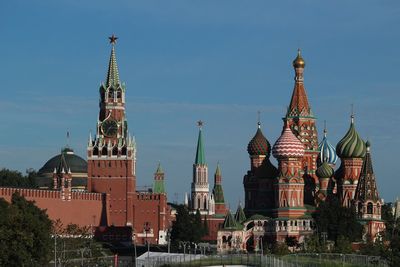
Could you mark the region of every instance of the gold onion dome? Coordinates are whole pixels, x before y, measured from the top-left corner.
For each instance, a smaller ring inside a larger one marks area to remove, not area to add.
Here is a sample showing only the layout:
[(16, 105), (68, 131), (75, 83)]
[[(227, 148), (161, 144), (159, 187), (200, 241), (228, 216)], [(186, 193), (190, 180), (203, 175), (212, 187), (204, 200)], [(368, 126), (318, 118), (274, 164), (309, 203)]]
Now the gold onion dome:
[(349, 129), (346, 134), (339, 142), (336, 147), (336, 151), (337, 155), (341, 158), (364, 158), (364, 157), (366, 153), (366, 145), (364, 141), (363, 141), (355, 129), (354, 122), (354, 117), (352, 114), (351, 119), (351, 124)]
[(301, 51), (299, 48), (298, 51), (297, 56), (293, 62), (294, 69), (295, 68), (304, 68), (305, 66), (305, 62), (301, 55)]

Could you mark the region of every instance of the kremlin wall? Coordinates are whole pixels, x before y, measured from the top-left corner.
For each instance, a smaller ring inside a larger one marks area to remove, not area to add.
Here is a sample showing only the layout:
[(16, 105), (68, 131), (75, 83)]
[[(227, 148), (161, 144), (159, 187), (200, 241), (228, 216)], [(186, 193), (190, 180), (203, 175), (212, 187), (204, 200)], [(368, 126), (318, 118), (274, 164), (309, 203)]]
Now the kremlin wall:
[[(352, 113), (349, 130), (335, 148), (328, 140), (326, 126), (322, 141), (318, 143), (317, 121), (311, 109), (304, 84), (305, 61), (299, 51), (293, 63), (295, 72), (293, 93), (287, 111), (284, 116), (281, 135), (272, 147), (263, 133), (259, 121), (254, 136), (247, 145), (250, 162), (250, 167), (243, 179), (245, 197), (243, 209), (240, 203), (235, 214), (231, 214), (225, 202), (220, 164), (214, 172), (214, 183), (211, 191), (203, 137), (203, 121), (198, 122), (199, 131), (190, 192), (185, 195), (184, 203), (194, 214), (198, 209), (203, 220), (207, 221), (209, 232), (204, 241), (217, 241), (218, 252), (225, 252), (247, 250), (257, 250), (263, 240), (283, 242), (288, 237), (295, 237), (300, 243), (315, 230), (312, 216), (318, 204), (331, 198), (338, 198), (344, 207), (355, 207), (360, 223), (365, 226), (365, 239), (375, 240), (386, 227), (381, 218), (381, 209), (383, 202), (379, 195), (372, 166), (371, 143), (363, 141), (355, 129), (355, 119)], [(87, 146), (87, 162), (75, 154), (68, 146), (58, 155), (49, 160), (39, 171), (38, 182), (40, 189), (0, 188), (0, 196), (10, 201), (12, 194), (16, 192), (35, 202), (38, 207), (45, 209), (52, 220), (60, 220), (65, 225), (72, 223), (82, 226), (90, 226), (98, 238), (105, 240), (131, 240), (138, 244), (166, 244), (168, 231), (174, 218), (173, 208), (168, 204), (164, 181), (164, 173), (160, 164), (154, 174), (154, 188), (148, 191), (138, 191), (136, 185), (136, 143), (128, 128), (125, 106), (126, 85), (120, 81), (116, 57), (115, 46), (117, 38), (113, 35), (110, 39), (111, 53), (105, 82), (99, 87), (99, 112), (95, 135), (90, 134)], [(278, 161), (278, 167), (274, 166), (270, 160), (271, 153)], [(338, 157), (342, 160), (340, 166), (336, 168)]]

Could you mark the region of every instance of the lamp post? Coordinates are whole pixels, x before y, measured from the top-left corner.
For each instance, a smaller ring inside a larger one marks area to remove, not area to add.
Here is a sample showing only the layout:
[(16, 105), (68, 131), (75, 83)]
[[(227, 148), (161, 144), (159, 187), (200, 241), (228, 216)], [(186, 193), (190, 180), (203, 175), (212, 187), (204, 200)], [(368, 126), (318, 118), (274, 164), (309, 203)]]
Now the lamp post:
[(170, 254), (170, 246), (171, 232), (169, 228), (167, 231), (167, 239), (168, 245), (167, 243), (168, 247), (168, 254)]
[(147, 252), (147, 257), (149, 261), (150, 253), (150, 243), (148, 241), (148, 232), (149, 232), (151, 228), (150, 229), (150, 224), (149, 222), (145, 222), (144, 227), (146, 241), (148, 249)]
[(56, 252), (57, 247), (56, 236), (56, 232), (54, 235), (54, 266), (57, 267), (57, 258), (56, 254), (57, 256), (57, 250)]

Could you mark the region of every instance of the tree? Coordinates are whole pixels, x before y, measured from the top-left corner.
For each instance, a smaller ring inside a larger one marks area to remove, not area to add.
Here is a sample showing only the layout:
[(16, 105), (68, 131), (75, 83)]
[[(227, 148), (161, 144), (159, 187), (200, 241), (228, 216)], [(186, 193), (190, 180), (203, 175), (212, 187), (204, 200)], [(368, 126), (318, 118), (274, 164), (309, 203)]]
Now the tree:
[(198, 211), (194, 214), (190, 214), (188, 208), (184, 205), (178, 205), (177, 208), (177, 212), (176, 219), (173, 223), (171, 233), (171, 240), (174, 245), (178, 246), (180, 241), (187, 241), (197, 243), (201, 241), (201, 239), (204, 235), (204, 229), (203, 224), (201, 218), (200, 212)]
[[(327, 232), (329, 240), (333, 240), (336, 244), (340, 236), (341, 237), (346, 237), (350, 242), (360, 240), (362, 235), (363, 228), (361, 224), (357, 221), (357, 217), (354, 209), (352, 208), (343, 207), (340, 202), (337, 198), (331, 198), (326, 201), (321, 203), (313, 215), (316, 225), (317, 234), (323, 232)], [(343, 243), (343, 239), (341, 239), (342, 244)]]
[(0, 248), (0, 266), (43, 266), (47, 265), (51, 256), (51, 250), (52, 246), (51, 233), (52, 224), (45, 211), (36, 207), (32, 201), (28, 201), (15, 192), (12, 197), (11, 204), (0, 198)]
[(4, 187), (8, 187), (29, 188), (37, 188), (37, 184), (35, 180), (35, 178), (37, 174), (33, 169), (28, 169), (27, 171), (27, 175), (25, 176), (20, 173), (20, 172), (7, 169), (4, 168), (0, 170), (0, 186)]

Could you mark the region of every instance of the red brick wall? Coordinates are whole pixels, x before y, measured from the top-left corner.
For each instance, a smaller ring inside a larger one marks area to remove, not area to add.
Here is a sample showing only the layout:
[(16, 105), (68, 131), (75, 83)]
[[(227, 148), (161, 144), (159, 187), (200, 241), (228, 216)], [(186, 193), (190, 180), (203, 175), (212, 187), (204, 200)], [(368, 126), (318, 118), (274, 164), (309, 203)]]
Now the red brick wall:
[(105, 214), (102, 214), (103, 210), (103, 201), (104, 195), (93, 193), (83, 193), (73, 192), (71, 201), (61, 200), (61, 191), (10, 188), (0, 188), (0, 197), (4, 198), (7, 201), (11, 201), (12, 193), (18, 192), (28, 200), (31, 201), (35, 201), (35, 204), (41, 209), (46, 209), (48, 215), (51, 220), (55, 220), (60, 219), (64, 226), (65, 226), (71, 223), (81, 226), (96, 226), (101, 225), (102, 218), (105, 218)]

